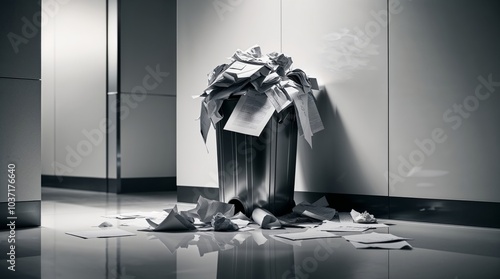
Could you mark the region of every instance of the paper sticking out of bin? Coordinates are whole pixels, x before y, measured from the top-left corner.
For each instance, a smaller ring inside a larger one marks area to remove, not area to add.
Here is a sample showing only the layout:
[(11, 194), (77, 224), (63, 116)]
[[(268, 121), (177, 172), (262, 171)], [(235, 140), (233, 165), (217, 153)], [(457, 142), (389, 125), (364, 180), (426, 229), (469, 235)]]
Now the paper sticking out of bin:
[[(275, 112), (279, 113), (293, 105), (298, 119), (299, 134), (304, 136), (308, 143), (312, 148), (312, 136), (324, 128), (312, 94), (313, 89), (319, 89), (317, 81), (313, 78), (309, 77), (300, 69), (291, 69), (292, 59), (281, 53), (273, 52), (262, 56), (261, 48), (256, 45), (244, 51), (238, 49), (230, 59), (230, 63), (217, 66), (213, 71), (208, 74), (208, 86), (200, 96), (194, 96), (204, 98), (201, 106), (200, 123), (200, 128), (203, 139), (206, 142), (210, 126), (214, 126), (225, 117), (229, 118), (222, 129), (248, 135), (258, 137)], [(240, 97), (231, 115), (223, 115), (220, 110), (225, 101), (235, 97)]]
[(284, 54), (275, 52), (263, 55), (259, 46), (254, 46), (244, 51), (238, 49), (230, 59), (230, 63), (217, 66), (208, 76), (208, 86), (200, 96), (203, 100), (201, 105), (200, 126), (201, 133), (205, 142), (211, 125), (216, 128), (220, 201), (235, 205), (235, 212), (242, 212), (249, 217), (255, 208), (262, 208), (277, 216), (289, 213), (295, 205), (293, 200), (294, 192), (297, 134), (302, 135), (312, 148), (312, 136), (324, 128), (313, 95), (313, 89), (319, 89), (316, 80), (307, 76), (301, 69), (291, 69), (292, 59)]

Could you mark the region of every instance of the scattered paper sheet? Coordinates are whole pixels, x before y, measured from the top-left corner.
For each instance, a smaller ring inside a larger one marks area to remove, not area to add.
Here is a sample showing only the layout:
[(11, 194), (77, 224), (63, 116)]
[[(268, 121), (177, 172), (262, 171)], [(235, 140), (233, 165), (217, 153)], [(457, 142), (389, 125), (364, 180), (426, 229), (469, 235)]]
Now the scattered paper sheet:
[(165, 214), (164, 212), (159, 211), (155, 211), (145, 212), (140, 211), (136, 212), (130, 212), (118, 214), (108, 215), (102, 216), (105, 218), (110, 218), (124, 220), (128, 219), (147, 218), (157, 218)]
[(234, 205), (212, 200), (207, 199), (201, 196), (199, 196), (197, 204), (195, 208), (187, 211), (186, 213), (198, 218), (203, 222), (207, 223), (211, 222), (214, 215), (220, 212), (227, 218), (234, 216)]
[(214, 231), (214, 228), (211, 226), (206, 226), (204, 227), (197, 227), (197, 231), (202, 232)]
[(195, 230), (196, 228), (191, 222), (184, 217), (180, 215), (177, 209), (177, 206), (175, 206), (164, 220), (159, 223), (156, 222), (151, 219), (146, 219), (147, 221), (153, 229), (153, 231), (178, 231)]
[(231, 220), (236, 219), (244, 220), (249, 221), (251, 221), (250, 218), (249, 218), (242, 212), (238, 212), (238, 213), (231, 217), (230, 218)]
[(410, 238), (406, 238), (397, 236), (390, 234), (385, 234), (373, 232), (371, 233), (353, 235), (343, 236), (346, 240), (354, 242), (364, 243), (365, 244), (390, 242), (402, 240), (407, 240)]
[(250, 222), (249, 220), (235, 219), (230, 219), (232, 222), (238, 226), (240, 230), (243, 228), (247, 227)]
[[(148, 222), (143, 218), (139, 218), (141, 219), (127, 219), (121, 222), (120, 226), (128, 226), (137, 228), (141, 230), (145, 230), (149, 228), (150, 228), (150, 226)], [(160, 220), (162, 219), (157, 219)]]
[(133, 236), (137, 234), (133, 233), (123, 230), (115, 228), (105, 228), (107, 229), (92, 230), (80, 231), (66, 232), (66, 234), (86, 239), (97, 238), (107, 238), (116, 237)]
[(273, 235), (275, 236), (295, 241), (298, 240), (316, 239), (321, 238), (326, 238), (339, 237), (341, 236), (337, 235), (327, 232), (309, 229), (303, 232), (291, 233), (277, 234)]
[(225, 130), (241, 133), (258, 137), (271, 118), (275, 110), (275, 109), (265, 94), (255, 94), (248, 92), (247, 94), (241, 97), (224, 127)]
[(360, 249), (367, 249), (371, 248), (384, 249), (392, 249), (396, 250), (403, 249), (412, 249), (412, 246), (406, 241), (395, 241), (397, 242), (377, 243), (373, 243), (367, 244), (356, 242), (350, 242), (355, 248)]
[(317, 230), (335, 232), (362, 232), (367, 230), (370, 228), (364, 227), (358, 227), (349, 225), (349, 224), (326, 221), (320, 225), (314, 228)]
[(386, 225), (388, 224), (378, 223), (363, 224), (357, 223), (342, 223), (325, 220), (321, 225), (316, 228), (326, 228), (324, 229), (332, 228), (334, 229), (340, 227), (361, 228), (365, 230), (370, 229), (382, 228), (386, 228), (390, 226)]
[(245, 226), (247, 227), (243, 227), (238, 230), (239, 232), (243, 232), (254, 231), (256, 228)]
[(253, 210), (252, 214), (252, 218), (261, 228), (266, 229), (274, 229), (281, 228), (282, 226), (280, 222), (273, 214), (268, 211), (264, 209), (258, 208), (257, 208)]
[(292, 212), (279, 217), (278, 218), (283, 225), (303, 225), (305, 224), (315, 226), (316, 226), (322, 223), (320, 221), (316, 219), (301, 215), (294, 212)]
[(336, 210), (332, 208), (328, 207), (328, 203), (324, 197), (314, 203), (310, 204), (306, 202), (302, 202), (297, 205), (292, 209), (294, 213), (306, 216), (314, 219), (321, 220), (332, 220), (336, 214)]

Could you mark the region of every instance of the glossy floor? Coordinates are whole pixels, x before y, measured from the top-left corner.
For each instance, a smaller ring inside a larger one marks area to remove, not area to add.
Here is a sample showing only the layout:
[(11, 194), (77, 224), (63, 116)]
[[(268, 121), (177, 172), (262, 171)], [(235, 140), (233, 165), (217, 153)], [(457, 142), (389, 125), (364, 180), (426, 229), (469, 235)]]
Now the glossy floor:
[[(461, 279), (466, 278), (500, 278), (500, 230), (472, 227), (393, 221), (395, 225), (378, 231), (411, 238), (414, 249), (393, 251), (383, 250), (357, 250), (342, 238), (336, 238), (295, 242), (282, 240), (271, 235), (284, 231), (266, 231), (256, 230), (251, 232), (231, 233), (198, 232), (192, 233), (159, 233), (141, 232), (132, 227), (119, 227), (138, 235), (128, 237), (104, 239), (83, 239), (67, 235), (65, 231), (90, 229), (106, 220), (100, 216), (122, 212), (159, 210), (170, 207), (176, 202), (175, 193), (159, 193), (124, 195), (108, 195), (99, 193), (43, 188), (42, 227), (17, 231), (16, 272), (8, 272), (5, 253), (8, 232), (0, 232), (2, 247), (0, 278), (66, 278), (70, 279), (85, 278), (121, 278), (125, 279), (140, 278), (239, 278), (437, 278)], [(112, 220), (113, 226), (118, 226), (120, 221)]]

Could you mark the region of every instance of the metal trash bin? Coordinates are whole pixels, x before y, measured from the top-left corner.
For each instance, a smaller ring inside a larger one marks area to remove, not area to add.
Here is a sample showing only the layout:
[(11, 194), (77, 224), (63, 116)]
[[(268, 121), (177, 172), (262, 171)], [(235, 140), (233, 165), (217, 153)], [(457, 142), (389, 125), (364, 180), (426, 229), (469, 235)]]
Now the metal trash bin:
[(297, 142), (297, 124), (294, 105), (290, 106), (279, 113), (275, 112), (259, 137), (251, 136), (224, 130), (223, 128), (237, 103), (239, 98), (231, 98), (224, 101), (220, 111), (224, 118), (216, 124), (216, 134), (219, 181), (219, 200), (235, 205), (236, 212), (241, 211), (249, 217), (255, 207), (265, 208), (277, 216), (290, 212), (294, 205), (294, 188)]

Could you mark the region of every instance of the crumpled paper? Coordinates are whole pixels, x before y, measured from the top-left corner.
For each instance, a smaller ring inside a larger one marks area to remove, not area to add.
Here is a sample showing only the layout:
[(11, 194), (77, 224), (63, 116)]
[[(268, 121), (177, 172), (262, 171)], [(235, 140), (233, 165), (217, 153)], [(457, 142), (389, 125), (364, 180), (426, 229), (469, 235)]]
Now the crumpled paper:
[(187, 219), (180, 214), (176, 205), (171, 211), (170, 211), (168, 215), (165, 219), (158, 223), (151, 219), (147, 218), (146, 220), (153, 229), (153, 231), (181, 231), (196, 230), (195, 226)]
[(300, 69), (290, 69), (293, 62), (291, 58), (282, 53), (273, 52), (263, 56), (260, 46), (256, 45), (244, 51), (238, 49), (230, 59), (230, 63), (217, 66), (213, 71), (208, 74), (208, 86), (200, 96), (194, 96), (204, 98), (201, 106), (200, 119), (200, 130), (203, 138), (206, 143), (209, 130), (211, 125), (215, 126), (223, 117), (230, 117), (221, 115), (219, 111), (224, 101), (232, 96), (245, 95), (250, 91), (266, 95), (278, 112), (293, 104), (296, 109), (298, 121), (299, 134), (304, 136), (308, 143), (312, 148), (312, 135), (324, 129), (323, 125), (312, 94), (312, 89), (319, 89), (316, 79), (309, 77)]
[(102, 223), (97, 227), (101, 228), (112, 227), (114, 226), (110, 223), (106, 221)]
[(196, 207), (183, 213), (186, 217), (187, 216), (200, 219), (201, 222), (208, 223), (212, 221), (213, 216), (219, 213), (223, 214), (227, 218), (234, 216), (234, 205), (222, 202), (207, 199), (201, 196), (199, 196)]
[(352, 218), (353, 218), (354, 222), (359, 223), (376, 223), (377, 221), (377, 219), (373, 216), (375, 215), (370, 214), (366, 211), (365, 211), (362, 213), (358, 212), (353, 209), (352, 209), (350, 213)]
[(211, 221), (212, 226), (215, 232), (216, 231), (236, 231), (239, 229), (238, 225), (234, 224), (231, 220), (222, 214), (223, 213), (218, 212), (218, 213), (214, 215)]
[(252, 219), (263, 229), (277, 229), (282, 227), (282, 225), (280, 222), (273, 214), (266, 210), (261, 208), (257, 208), (253, 210), (252, 215)]

